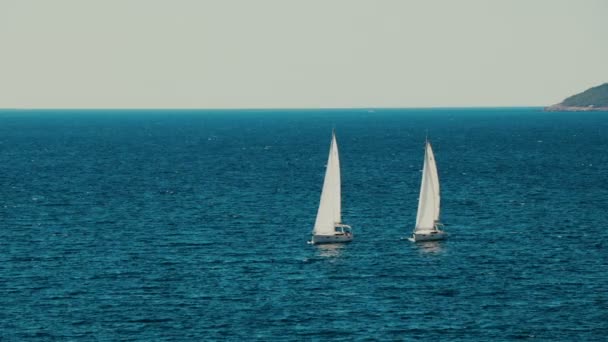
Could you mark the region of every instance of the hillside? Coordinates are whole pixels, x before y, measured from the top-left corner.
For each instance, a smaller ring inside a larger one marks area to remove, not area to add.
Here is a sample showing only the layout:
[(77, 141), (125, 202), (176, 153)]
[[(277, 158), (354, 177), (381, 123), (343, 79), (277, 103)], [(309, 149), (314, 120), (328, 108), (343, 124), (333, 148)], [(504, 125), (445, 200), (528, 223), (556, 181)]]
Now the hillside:
[(560, 103), (549, 107), (546, 107), (545, 110), (550, 111), (608, 111), (608, 83), (603, 84), (589, 89), (581, 93), (569, 97)]

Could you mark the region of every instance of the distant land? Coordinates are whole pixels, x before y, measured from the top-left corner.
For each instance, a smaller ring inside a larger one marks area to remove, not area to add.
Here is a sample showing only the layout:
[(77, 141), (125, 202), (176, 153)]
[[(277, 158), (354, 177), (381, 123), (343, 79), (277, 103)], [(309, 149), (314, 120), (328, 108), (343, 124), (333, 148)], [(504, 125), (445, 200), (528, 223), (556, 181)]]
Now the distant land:
[(581, 93), (569, 97), (560, 103), (545, 108), (545, 111), (608, 111), (608, 83), (603, 84), (589, 89)]

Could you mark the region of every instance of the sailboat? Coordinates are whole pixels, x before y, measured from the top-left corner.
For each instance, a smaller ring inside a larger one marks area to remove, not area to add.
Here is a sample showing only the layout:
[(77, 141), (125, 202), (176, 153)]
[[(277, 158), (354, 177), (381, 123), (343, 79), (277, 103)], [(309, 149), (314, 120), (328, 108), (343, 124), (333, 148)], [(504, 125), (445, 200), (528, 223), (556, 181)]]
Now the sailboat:
[(416, 222), (415, 228), (409, 240), (413, 242), (440, 240), (444, 239), (448, 235), (440, 229), (444, 226), (440, 222), (440, 188), (437, 168), (434, 155), (431, 144), (427, 139), (425, 143), (425, 153), (418, 207)]
[(334, 131), (332, 136), (323, 187), (316, 219), (310, 243), (314, 244), (331, 243), (342, 243), (352, 241), (353, 237), (351, 226), (341, 223), (341, 185), (340, 166), (338, 148)]

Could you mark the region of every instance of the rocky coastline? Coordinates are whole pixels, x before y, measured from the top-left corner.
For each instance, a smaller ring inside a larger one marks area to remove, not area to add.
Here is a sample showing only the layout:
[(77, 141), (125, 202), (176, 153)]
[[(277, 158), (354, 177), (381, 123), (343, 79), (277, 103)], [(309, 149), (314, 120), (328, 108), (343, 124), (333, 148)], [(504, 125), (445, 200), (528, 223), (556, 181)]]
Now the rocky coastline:
[(579, 112), (600, 111), (608, 111), (608, 106), (596, 107), (592, 105), (588, 106), (568, 106), (560, 104), (556, 104), (556, 105), (549, 106), (544, 108), (545, 111), (550, 112)]

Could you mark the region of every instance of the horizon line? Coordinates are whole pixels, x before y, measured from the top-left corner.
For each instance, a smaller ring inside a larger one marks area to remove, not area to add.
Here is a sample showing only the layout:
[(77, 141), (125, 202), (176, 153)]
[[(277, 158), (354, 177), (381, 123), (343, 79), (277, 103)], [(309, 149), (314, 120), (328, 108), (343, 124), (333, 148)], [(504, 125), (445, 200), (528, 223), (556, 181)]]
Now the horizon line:
[(390, 110), (408, 110), (441, 109), (481, 109), (536, 108), (545, 108), (549, 106), (517, 105), (519, 106), (439, 106), (433, 107), (429, 106), (411, 107), (281, 107), (270, 107), (266, 108), (258, 107), (213, 108), (213, 107), (206, 108), (202, 107), (131, 107), (107, 107), (103, 108), (95, 107), (79, 107), (75, 108), (65, 107), (46, 107), (24, 108), (0, 108), (0, 111), (34, 111), (38, 110), (45, 111), (59, 110), (74, 111), (80, 110), (91, 111), (116, 110), (131, 111), (139, 111), (143, 110), (160, 111), (172, 110), (181, 111), (261, 111), (300, 110)]

